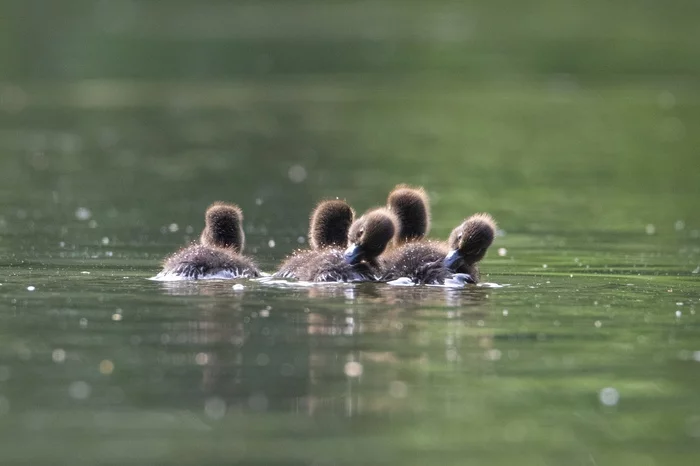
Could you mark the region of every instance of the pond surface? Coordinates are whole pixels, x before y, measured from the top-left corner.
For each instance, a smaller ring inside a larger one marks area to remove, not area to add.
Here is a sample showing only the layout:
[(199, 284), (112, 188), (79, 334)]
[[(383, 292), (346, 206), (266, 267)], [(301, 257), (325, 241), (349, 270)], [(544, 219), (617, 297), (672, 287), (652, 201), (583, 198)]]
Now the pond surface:
[[(130, 15), (101, 2), (92, 24), (76, 8), (60, 26), (73, 32), (22, 43), (32, 54), (1, 56), (18, 74), (0, 82), (0, 464), (39, 464), (452, 465), (696, 465), (700, 454), (700, 170), (697, 165), (700, 118), (694, 21), (680, 10), (641, 10), (630, 19), (625, 9), (611, 9), (604, 22), (590, 11), (554, 11), (566, 20), (557, 24), (545, 16), (522, 25), (519, 11), (502, 17), (485, 6), (462, 12), (465, 18), (491, 18), (470, 44), (483, 55), (462, 54), (450, 15), (437, 15), (425, 29), (412, 28), (430, 11), (417, 5), (404, 10), (381, 1), (372, 22), (334, 2), (320, 12), (335, 21), (319, 22), (309, 1), (297, 16), (276, 7), (274, 31), (245, 26), (267, 10), (249, 5), (244, 19), (208, 28), (205, 20), (226, 16), (224, 2), (211, 2), (194, 17), (186, 1), (169, 11), (147, 3), (129, 30), (93, 26)], [(287, 286), (248, 281), (153, 282), (162, 258), (198, 237), (206, 206), (217, 200), (237, 202), (244, 210), (247, 250), (269, 272), (305, 239), (309, 212), (320, 198), (345, 197), (359, 212), (384, 203), (390, 188), (402, 182), (426, 186), (433, 204), (432, 237), (443, 238), (464, 218), (481, 210), (494, 214), (501, 231), (481, 266), (484, 281), (498, 285), (451, 289), (378, 284)], [(592, 21), (619, 41), (600, 55), (587, 36)], [(639, 34), (666, 40), (648, 51)], [(175, 55), (192, 59), (182, 80)], [(552, 50), (547, 33), (568, 37)], [(383, 12), (400, 10), (402, 21), (395, 24)], [(44, 16), (36, 13), (31, 26), (40, 32)], [(222, 61), (230, 47), (241, 60)], [(46, 79), (47, 69), (65, 79)], [(163, 30), (148, 26), (158, 18)]]

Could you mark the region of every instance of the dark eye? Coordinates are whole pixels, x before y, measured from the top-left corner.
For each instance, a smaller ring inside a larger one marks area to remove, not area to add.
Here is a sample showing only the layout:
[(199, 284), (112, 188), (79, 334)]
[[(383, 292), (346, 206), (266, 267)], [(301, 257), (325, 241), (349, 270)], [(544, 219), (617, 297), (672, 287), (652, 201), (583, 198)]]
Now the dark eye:
[(365, 229), (364, 231), (364, 229), (360, 229), (359, 232), (359, 236), (365, 235), (364, 234)]
[(457, 237), (457, 241), (461, 241), (463, 235), (461, 232)]

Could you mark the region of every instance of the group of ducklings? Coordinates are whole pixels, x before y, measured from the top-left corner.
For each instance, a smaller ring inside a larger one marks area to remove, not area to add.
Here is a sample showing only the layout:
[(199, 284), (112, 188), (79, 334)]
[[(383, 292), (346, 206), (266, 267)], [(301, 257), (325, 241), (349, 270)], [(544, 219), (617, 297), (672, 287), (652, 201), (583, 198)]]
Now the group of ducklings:
[[(413, 284), (477, 283), (479, 279), (478, 265), (493, 242), (496, 230), (496, 223), (489, 214), (481, 213), (473, 215), (452, 230), (447, 242), (425, 239), (430, 229), (430, 208), (428, 196), (423, 188), (398, 185), (389, 194), (386, 207), (371, 209), (355, 221), (355, 211), (343, 200), (326, 200), (317, 205), (311, 216), (308, 236), (310, 249), (296, 251), (284, 260), (273, 277), (313, 282), (347, 282), (408, 280)], [(156, 279), (253, 278), (263, 276), (253, 260), (243, 254), (245, 238), (242, 226), (243, 217), (241, 209), (233, 204), (215, 203), (206, 210), (205, 226), (198, 243), (185, 248), (168, 257)]]

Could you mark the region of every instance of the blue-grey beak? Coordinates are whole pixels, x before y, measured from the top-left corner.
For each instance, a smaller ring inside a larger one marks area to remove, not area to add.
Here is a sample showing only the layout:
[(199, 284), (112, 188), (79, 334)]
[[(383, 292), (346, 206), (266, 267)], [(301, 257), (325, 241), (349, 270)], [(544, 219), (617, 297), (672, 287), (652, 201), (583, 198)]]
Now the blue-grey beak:
[(458, 250), (451, 250), (445, 257), (443, 261), (443, 265), (447, 268), (452, 270), (456, 269), (461, 260), (461, 257)]
[(344, 254), (345, 261), (349, 264), (353, 265), (357, 263), (361, 260), (362, 254), (362, 250), (357, 244), (351, 243), (346, 250)]

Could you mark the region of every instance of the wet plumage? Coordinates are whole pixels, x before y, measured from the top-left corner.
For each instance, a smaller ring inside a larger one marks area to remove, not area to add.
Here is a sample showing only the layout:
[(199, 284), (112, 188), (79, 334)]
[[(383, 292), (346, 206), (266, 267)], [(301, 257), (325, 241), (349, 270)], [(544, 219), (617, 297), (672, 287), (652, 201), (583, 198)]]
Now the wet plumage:
[(451, 232), (448, 242), (449, 251), (445, 260), (445, 265), (455, 273), (471, 273), (476, 283), (479, 279), (479, 271), (477, 263), (482, 260), (495, 237), (497, 227), (493, 218), (488, 213), (479, 213), (471, 216)]
[(399, 185), (390, 194), (387, 202), (390, 209), (396, 213), (400, 221), (400, 235), (397, 241), (397, 245), (382, 256), (386, 269), (383, 280), (391, 280), (406, 277), (419, 284), (442, 284), (455, 274), (466, 274), (465, 281), (469, 283), (478, 283), (480, 276), (477, 263), (483, 258), (495, 235), (495, 221), (487, 214), (477, 214), (470, 217), (453, 230), (448, 242), (429, 240), (424, 239), (430, 228), (430, 210), (428, 196), (422, 188), (414, 188), (404, 185)]
[[(350, 225), (346, 221), (348, 213), (353, 211), (343, 201), (325, 201), (318, 205), (311, 217), (310, 233), (312, 249), (296, 251), (283, 262), (274, 276), (278, 278), (289, 278), (314, 282), (332, 282), (373, 281), (382, 272), (376, 259), (396, 233), (395, 218), (383, 208), (380, 212), (373, 211), (366, 214)], [(350, 237), (351, 243), (346, 252), (345, 248)], [(330, 238), (335, 238), (331, 243)]]
[(205, 215), (205, 227), (200, 237), (200, 242), (184, 248), (165, 259), (162, 271), (154, 278), (163, 279), (246, 278), (259, 277), (260, 273), (254, 261), (242, 254), (245, 242), (245, 238), (242, 226), (243, 215), (239, 207), (233, 204), (215, 203), (208, 208)]

